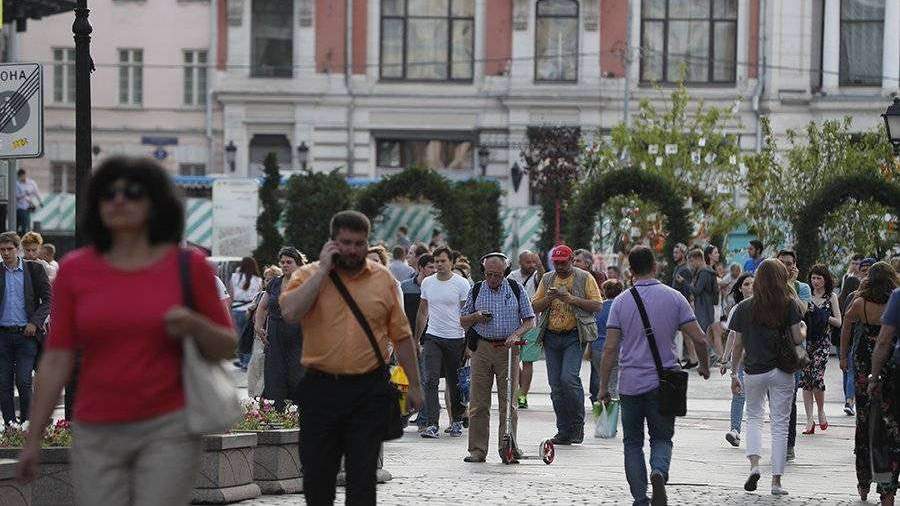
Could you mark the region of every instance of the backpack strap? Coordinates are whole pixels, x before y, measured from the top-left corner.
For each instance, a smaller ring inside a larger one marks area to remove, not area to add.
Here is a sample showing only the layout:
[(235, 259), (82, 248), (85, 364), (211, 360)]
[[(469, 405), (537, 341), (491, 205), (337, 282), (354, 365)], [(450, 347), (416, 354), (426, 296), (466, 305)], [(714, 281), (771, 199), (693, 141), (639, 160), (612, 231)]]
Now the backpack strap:
[(518, 304), (521, 305), (521, 289), (518, 283), (514, 280), (508, 280), (509, 285), (512, 291), (516, 298)]
[(483, 283), (483, 281), (479, 281), (473, 285), (472, 292), (472, 297), (473, 309), (474, 309), (476, 302), (477, 304), (477, 299), (480, 292), (481, 287)]

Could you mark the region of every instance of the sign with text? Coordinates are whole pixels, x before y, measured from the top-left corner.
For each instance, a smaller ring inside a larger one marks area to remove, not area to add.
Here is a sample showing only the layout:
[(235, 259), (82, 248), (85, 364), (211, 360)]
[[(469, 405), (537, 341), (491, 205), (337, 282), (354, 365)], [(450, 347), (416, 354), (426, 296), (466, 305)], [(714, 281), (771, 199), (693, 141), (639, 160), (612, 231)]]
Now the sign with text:
[(251, 179), (219, 179), (214, 181), (212, 192), (213, 216), (212, 256), (226, 256), (239, 257), (250, 256), (257, 246), (258, 238), (256, 227), (256, 222), (258, 215), (258, 181)]
[(43, 156), (43, 95), (42, 66), (36, 63), (2, 63), (0, 67), (0, 159), (37, 158)]

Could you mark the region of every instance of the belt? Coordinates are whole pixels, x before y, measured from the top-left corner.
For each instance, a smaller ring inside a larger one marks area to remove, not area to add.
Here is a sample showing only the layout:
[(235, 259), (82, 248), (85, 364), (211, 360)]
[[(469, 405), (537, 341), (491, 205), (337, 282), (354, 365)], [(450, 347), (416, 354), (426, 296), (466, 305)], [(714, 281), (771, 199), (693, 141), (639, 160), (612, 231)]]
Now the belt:
[(308, 377), (320, 378), (335, 381), (359, 381), (385, 375), (383, 370), (380, 366), (375, 369), (366, 373), (354, 374), (340, 374), (330, 373), (311, 368), (307, 368), (305, 374)]
[(562, 331), (558, 331), (550, 330), (549, 328), (544, 331), (552, 334), (559, 335), (568, 334), (577, 331), (577, 327), (571, 329)]
[(0, 326), (0, 333), (17, 334), (24, 333), (26, 326)]

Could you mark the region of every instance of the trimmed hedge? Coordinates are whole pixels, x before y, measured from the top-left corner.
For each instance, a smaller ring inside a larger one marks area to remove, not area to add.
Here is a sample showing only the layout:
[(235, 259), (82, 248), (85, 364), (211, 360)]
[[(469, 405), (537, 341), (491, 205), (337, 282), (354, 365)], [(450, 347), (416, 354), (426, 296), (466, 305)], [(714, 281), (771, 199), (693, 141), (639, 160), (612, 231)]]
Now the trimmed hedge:
[(503, 230), (499, 214), (501, 190), (496, 182), (480, 180), (453, 182), (432, 170), (423, 168), (409, 168), (397, 174), (389, 176), (361, 190), (357, 195), (355, 208), (373, 220), (378, 217), (387, 205), (397, 197), (422, 198), (430, 200), (437, 212), (437, 219), (444, 228), (448, 243), (452, 247), (459, 250), (471, 260), (473, 268), (473, 275), (478, 275), (477, 261), (484, 254), (499, 250)]
[[(633, 195), (658, 204), (662, 213), (666, 216), (666, 228), (668, 232), (665, 245), (665, 252), (672, 251), (675, 245), (680, 242), (687, 244), (692, 233), (687, 213), (684, 208), (684, 200), (679, 197), (676, 189), (663, 177), (634, 168), (611, 171), (582, 185), (572, 205), (568, 206), (568, 243), (580, 247), (590, 244), (593, 236), (595, 223), (599, 213), (605, 202), (612, 197), (619, 195)], [(669, 262), (669, 268), (664, 277), (670, 277), (674, 266)]]
[(793, 226), (798, 267), (801, 279), (805, 279), (809, 269), (818, 261), (822, 249), (821, 228), (828, 214), (834, 211), (851, 199), (861, 201), (870, 200), (878, 202), (892, 209), (895, 215), (900, 216), (900, 185), (885, 179), (877, 174), (862, 173), (835, 177), (810, 198), (793, 222)]
[(353, 191), (342, 174), (336, 170), (329, 173), (314, 173), (308, 172), (292, 176), (287, 183), (285, 220), (286, 224), (285, 235), (285, 244), (294, 246), (304, 253), (310, 261), (317, 260), (323, 246), (329, 239), (331, 218), (335, 213), (352, 207)]

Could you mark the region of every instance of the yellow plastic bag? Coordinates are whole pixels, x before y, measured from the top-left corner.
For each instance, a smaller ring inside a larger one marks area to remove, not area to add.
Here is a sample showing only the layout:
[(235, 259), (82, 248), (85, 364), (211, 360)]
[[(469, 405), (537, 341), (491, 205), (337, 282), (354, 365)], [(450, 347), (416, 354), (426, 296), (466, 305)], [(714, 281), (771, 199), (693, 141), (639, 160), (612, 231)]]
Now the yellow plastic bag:
[(409, 387), (409, 380), (401, 365), (391, 366), (390, 380), (392, 384), (394, 384), (401, 393), (399, 401), (400, 407), (400, 412), (404, 414), (408, 414), (407, 405), (407, 394)]

